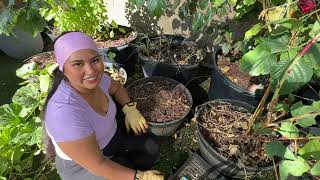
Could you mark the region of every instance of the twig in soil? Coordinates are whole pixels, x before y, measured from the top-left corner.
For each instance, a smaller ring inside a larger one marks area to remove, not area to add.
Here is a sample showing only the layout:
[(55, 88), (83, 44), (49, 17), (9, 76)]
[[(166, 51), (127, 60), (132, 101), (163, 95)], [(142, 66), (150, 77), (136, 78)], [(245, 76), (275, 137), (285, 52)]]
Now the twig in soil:
[(275, 163), (274, 158), (272, 158), (274, 171), (275, 173), (276, 179), (279, 180), (279, 177), (277, 172), (277, 168)]
[(249, 127), (246, 133), (248, 135), (251, 131), (252, 126), (256, 121), (258, 117), (259, 117), (263, 110), (265, 106), (266, 101), (269, 95), (271, 89), (271, 85), (269, 85), (262, 98), (260, 102), (259, 103), (259, 104), (254, 113), (251, 117), (249, 121)]

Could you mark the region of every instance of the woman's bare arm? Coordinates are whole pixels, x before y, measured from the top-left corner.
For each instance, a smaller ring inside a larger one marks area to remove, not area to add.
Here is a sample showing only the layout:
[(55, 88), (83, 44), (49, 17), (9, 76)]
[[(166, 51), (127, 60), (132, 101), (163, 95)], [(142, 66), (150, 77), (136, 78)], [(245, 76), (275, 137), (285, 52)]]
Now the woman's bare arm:
[(63, 152), (67, 155), (74, 161), (78, 164), (97, 175), (111, 180), (116, 180), (120, 179), (127, 180), (133, 180), (135, 175), (135, 170), (126, 167), (105, 158), (102, 153), (98, 148), (98, 145), (94, 134), (90, 135), (90, 136), (83, 139), (79, 140), (64, 142), (59, 142), (57, 143)]
[(117, 102), (122, 106), (123, 106), (131, 101), (127, 91), (126, 88), (117, 81), (113, 80), (111, 80), (111, 84), (109, 88), (109, 91), (110, 95), (114, 96)]

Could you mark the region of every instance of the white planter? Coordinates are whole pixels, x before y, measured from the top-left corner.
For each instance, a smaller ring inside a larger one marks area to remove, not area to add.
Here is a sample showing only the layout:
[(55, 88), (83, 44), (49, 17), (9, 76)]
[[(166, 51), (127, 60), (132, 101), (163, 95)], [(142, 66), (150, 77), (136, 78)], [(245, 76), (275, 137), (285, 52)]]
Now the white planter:
[(3, 34), (0, 35), (0, 48), (4, 53), (13, 58), (20, 59), (25, 59), (41, 52), (42, 52), (43, 48), (43, 40), (40, 34), (40, 33), (35, 37), (31, 36), (33, 35), (22, 30), (15, 28), (14, 32), (16, 36), (7, 36)]

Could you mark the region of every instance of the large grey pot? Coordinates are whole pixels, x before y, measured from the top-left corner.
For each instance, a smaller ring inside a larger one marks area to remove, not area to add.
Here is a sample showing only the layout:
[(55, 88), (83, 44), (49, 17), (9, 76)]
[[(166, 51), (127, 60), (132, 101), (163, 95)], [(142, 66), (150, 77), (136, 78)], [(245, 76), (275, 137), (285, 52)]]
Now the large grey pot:
[(15, 28), (14, 31), (15, 36), (11, 35), (12, 36), (8, 36), (3, 34), (0, 35), (0, 48), (4, 53), (13, 58), (22, 60), (32, 56), (41, 52), (42, 52), (44, 46), (43, 44), (43, 40), (40, 34), (40, 33), (35, 37), (34, 37), (29, 33), (22, 30), (18, 28)]

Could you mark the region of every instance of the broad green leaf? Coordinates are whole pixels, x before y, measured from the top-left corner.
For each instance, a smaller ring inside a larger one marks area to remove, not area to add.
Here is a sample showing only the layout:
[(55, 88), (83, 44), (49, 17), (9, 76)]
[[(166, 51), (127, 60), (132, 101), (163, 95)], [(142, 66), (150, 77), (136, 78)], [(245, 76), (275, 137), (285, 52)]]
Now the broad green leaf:
[(293, 124), (289, 122), (284, 122), (282, 123), (281, 124), (280, 129), (278, 131), (281, 135), (287, 138), (292, 138), (299, 137), (299, 129)]
[(311, 140), (298, 150), (299, 155), (305, 159), (309, 159), (311, 157), (315, 158), (316, 160), (320, 160), (320, 140), (318, 139), (315, 139)]
[(243, 1), (244, 5), (245, 5), (249, 6), (255, 3), (257, 1), (255, 0), (245, 0)]
[(243, 56), (240, 62), (240, 69), (245, 72), (249, 73), (251, 76), (255, 76), (269, 74), (276, 64), (276, 55), (272, 53), (271, 52), (271, 48), (264, 43), (260, 43), (255, 49), (248, 52)]
[[(312, 29), (309, 34), (310, 37), (313, 38), (318, 34), (320, 33), (320, 25), (319, 21), (316, 21), (313, 26)], [(319, 39), (318, 40), (319, 42)]]
[(292, 18), (282, 18), (279, 20), (273, 21), (272, 24), (277, 25), (279, 25), (283, 27), (288, 29), (293, 30), (297, 28), (299, 28), (303, 26), (303, 23), (300, 21), (296, 19)]
[(277, 112), (283, 111), (288, 112), (290, 109), (289, 104), (288, 104), (284, 102), (280, 102), (276, 105), (275, 110)]
[(277, 53), (282, 51), (282, 52), (287, 50), (288, 49), (287, 45), (289, 38), (289, 37), (284, 35), (279, 38), (273, 39), (267, 38), (263, 38), (261, 39), (261, 43), (264, 44), (270, 48), (271, 53)]
[(225, 55), (227, 55), (232, 47), (231, 46), (229, 43), (223, 43), (222, 48), (222, 53)]
[(31, 145), (32, 145), (41, 143), (42, 141), (43, 129), (42, 127), (38, 127), (32, 134), (31, 140), (26, 144)]
[(266, 147), (266, 151), (269, 158), (272, 159), (273, 156), (277, 156), (283, 159), (295, 160), (296, 158), (293, 153), (280, 142), (273, 141), (269, 143), (268, 143)]
[(228, 4), (231, 4), (229, 5), (235, 6), (237, 4), (237, 0), (227, 0)]
[(283, 18), (285, 14), (286, 8), (283, 6), (278, 6), (270, 8), (269, 8), (267, 13), (265, 17), (265, 20), (269, 22), (271, 22), (276, 21)]
[(21, 111), (20, 111), (19, 115), (21, 118), (25, 118), (26, 117), (32, 113), (33, 113), (33, 109), (34, 111), (33, 107), (27, 107), (23, 106)]
[(166, 5), (166, 1), (164, 0), (150, 0), (148, 1), (147, 2), (147, 9), (155, 16), (160, 17), (162, 15)]
[(20, 163), (21, 159), (21, 158), (25, 152), (25, 150), (20, 146), (19, 146), (15, 148), (11, 156), (11, 160), (12, 164), (16, 164)]
[(114, 28), (118, 28), (118, 24), (113, 20), (112, 20), (111, 24)]
[(306, 62), (311, 64), (314, 69), (320, 69), (320, 61), (318, 57), (320, 56), (320, 44), (318, 43), (317, 43), (313, 45), (309, 50), (303, 57), (303, 60)]
[(27, 84), (27, 85), (22, 87), (16, 91), (12, 99), (12, 102), (16, 104), (19, 104), (23, 106), (32, 107), (38, 106), (39, 102), (38, 100), (40, 95), (39, 90), (35, 85), (31, 84)]
[(292, 106), (291, 111), (290, 111), (293, 117), (296, 117), (300, 115), (308, 114), (310, 113), (310, 115), (308, 115), (308, 117), (303, 118), (297, 121), (300, 126), (305, 127), (305, 128), (316, 124), (315, 117), (318, 115), (314, 113), (320, 113), (320, 109), (312, 106), (307, 105), (303, 105), (302, 102), (298, 102)]
[(17, 16), (10, 11), (9, 9), (5, 8), (0, 11), (0, 34), (4, 34), (8, 36), (11, 35), (13, 29), (17, 21)]
[(48, 74), (44, 74), (46, 75), (41, 75), (39, 76), (40, 86), (40, 90), (43, 92), (48, 92), (50, 86), (51, 80), (50, 75)]
[(203, 11), (207, 6), (208, 8), (209, 2), (209, 0), (200, 0), (199, 2), (199, 6)]
[(320, 161), (316, 162), (318, 163), (315, 163), (313, 167), (311, 168), (310, 173), (314, 176), (320, 176)]
[[(277, 73), (277, 75), (282, 75), (280, 76), (272, 76), (272, 80), (270, 81), (277, 82), (285, 75), (287, 76), (285, 81), (280, 91), (280, 95), (285, 95), (290, 93), (293, 92), (298, 89), (306, 83), (311, 80), (313, 73), (313, 71), (312, 64), (308, 62), (302, 58), (296, 57), (300, 59), (298, 59), (293, 61), (291, 59), (290, 64), (283, 63), (283, 62), (279, 65), (285, 65), (285, 67), (279, 69), (285, 70), (281, 73)], [(283, 61), (282, 59), (280, 62)]]
[(280, 175), (280, 179), (286, 180), (289, 175), (296, 176), (301, 176), (310, 169), (309, 165), (308, 164), (303, 158), (299, 157), (297, 157), (297, 159), (293, 161), (289, 160), (285, 160), (281, 161), (279, 167)]
[(125, 33), (126, 32), (125, 29), (121, 28), (118, 28), (118, 29), (121, 33)]
[(59, 64), (55, 63), (46, 68), (48, 73), (51, 75), (52, 75), (54, 70), (59, 66), (57, 65)]
[(260, 32), (262, 28), (262, 24), (260, 23), (258, 23), (256, 24), (248, 30), (245, 34), (245, 35), (244, 39), (246, 40), (250, 40), (252, 37)]
[(215, 0), (213, 4), (214, 7), (218, 7), (222, 5), (224, 3), (225, 3), (226, 0)]
[(35, 70), (36, 64), (35, 62), (30, 62), (32, 63), (24, 64), (23, 66), (16, 70), (16, 75), (19, 77), (24, 79), (28, 77), (32, 74), (34, 74), (34, 71), (32, 70)]
[(6, 171), (8, 167), (8, 163), (7, 159), (0, 157), (0, 176), (3, 176)]
[(204, 14), (200, 13), (202, 12), (197, 12), (193, 15), (192, 20), (192, 30), (198, 30), (203, 28), (205, 24)]
[(0, 115), (1, 113), (0, 120), (0, 124), (1, 126), (8, 123), (14, 124), (19, 123), (21, 119), (20, 117), (20, 113), (22, 109), (22, 107), (20, 105), (16, 104), (6, 104), (1, 106), (0, 107)]

